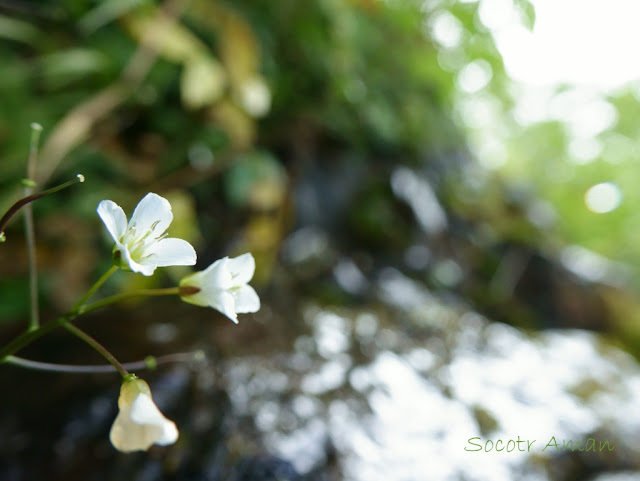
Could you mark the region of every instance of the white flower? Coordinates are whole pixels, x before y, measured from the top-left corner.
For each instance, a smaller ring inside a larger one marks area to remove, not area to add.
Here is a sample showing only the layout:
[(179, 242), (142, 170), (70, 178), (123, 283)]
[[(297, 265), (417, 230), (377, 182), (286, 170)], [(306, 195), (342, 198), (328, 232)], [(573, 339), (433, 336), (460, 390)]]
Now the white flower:
[(98, 214), (115, 242), (114, 253), (116, 260), (120, 267), (148, 276), (152, 275), (156, 268), (175, 265), (194, 265), (196, 261), (196, 254), (194, 248), (185, 240), (174, 238), (167, 238), (165, 232), (173, 220), (173, 216), (169, 202), (165, 198), (153, 193), (149, 193), (138, 203), (128, 224), (126, 216), (122, 208), (110, 200), (102, 200), (97, 209)]
[(260, 309), (260, 300), (254, 289), (247, 283), (252, 279), (255, 268), (255, 261), (251, 253), (247, 253), (232, 259), (226, 257), (218, 260), (204, 270), (188, 275), (180, 281), (181, 296), (184, 301), (195, 305), (212, 307), (230, 318), (233, 322), (238, 323), (237, 314), (256, 312)]
[(123, 382), (118, 400), (119, 412), (110, 431), (110, 441), (115, 448), (123, 452), (130, 452), (140, 450), (147, 450), (152, 444), (165, 445), (173, 444), (178, 439), (178, 432), (175, 423), (164, 417), (152, 400), (148, 383), (132, 376)]

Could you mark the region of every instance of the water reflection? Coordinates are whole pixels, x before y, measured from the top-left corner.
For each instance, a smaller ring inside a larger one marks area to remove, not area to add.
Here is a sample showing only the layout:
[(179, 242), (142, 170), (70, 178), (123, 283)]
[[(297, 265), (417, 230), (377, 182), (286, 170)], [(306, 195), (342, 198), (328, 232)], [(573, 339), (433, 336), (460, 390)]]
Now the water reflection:
[[(338, 452), (339, 478), (365, 481), (418, 479), (455, 480), (569, 479), (569, 467), (558, 460), (580, 454), (583, 463), (604, 467), (620, 465), (635, 466), (640, 454), (640, 418), (636, 412), (640, 397), (640, 369), (635, 361), (594, 334), (582, 331), (549, 331), (533, 336), (503, 324), (490, 323), (482, 316), (459, 305), (444, 303), (421, 285), (394, 269), (383, 270), (377, 282), (383, 306), (358, 309), (307, 307), (303, 316), (309, 331), (298, 335), (291, 352), (279, 353), (270, 365), (261, 359), (247, 357), (229, 361), (227, 386), (238, 416), (253, 418), (271, 454), (289, 461), (302, 475), (326, 465), (330, 451)], [(553, 436), (560, 444), (566, 440), (606, 439), (616, 447), (613, 453), (559, 452), (552, 447), (544, 449)], [(469, 452), (469, 439), (514, 441), (519, 438), (530, 442), (528, 450)]]
[[(111, 449), (105, 436), (115, 415), (116, 390), (109, 379), (105, 380), (107, 394), (79, 393), (77, 381), (50, 389), (61, 401), (51, 404), (62, 413), (60, 431), (43, 432), (38, 420), (31, 427), (26, 421), (34, 412), (29, 403), (0, 411), (0, 453), (17, 453), (6, 470), (0, 458), (0, 479), (27, 480), (35, 468), (23, 462), (20, 453), (37, 451), (36, 438), (25, 433), (38, 433), (49, 445), (37, 452), (59, 470), (50, 479), (90, 479), (81, 474), (98, 473), (92, 479), (256, 480), (353, 481), (456, 480), (530, 480), (551, 481), (589, 479), (598, 471), (600, 481), (615, 480), (615, 470), (640, 471), (640, 368), (635, 360), (593, 333), (576, 330), (531, 334), (503, 324), (493, 323), (453, 296), (445, 297), (395, 268), (383, 268), (367, 279), (372, 297), (349, 307), (333, 307), (299, 298), (286, 315), (280, 306), (266, 306), (261, 315), (236, 325), (214, 323), (209, 319), (182, 319), (181, 331), (214, 343), (210, 364), (171, 369), (150, 380), (157, 405), (181, 426), (181, 440), (158, 456), (150, 453), (121, 458)], [(175, 343), (172, 329), (152, 315), (137, 327), (158, 346)], [(616, 448), (610, 452), (562, 451), (563, 440), (584, 441), (590, 438), (609, 441)], [(513, 440), (511, 452), (493, 450), (498, 440)], [(41, 389), (42, 378), (20, 374), (25, 383)], [(553, 437), (560, 443), (560, 450), (545, 447)], [(530, 449), (515, 449), (517, 439)], [(130, 341), (144, 336), (132, 331)], [(21, 422), (11, 420), (18, 409)], [(203, 326), (209, 326), (209, 336), (203, 336)]]

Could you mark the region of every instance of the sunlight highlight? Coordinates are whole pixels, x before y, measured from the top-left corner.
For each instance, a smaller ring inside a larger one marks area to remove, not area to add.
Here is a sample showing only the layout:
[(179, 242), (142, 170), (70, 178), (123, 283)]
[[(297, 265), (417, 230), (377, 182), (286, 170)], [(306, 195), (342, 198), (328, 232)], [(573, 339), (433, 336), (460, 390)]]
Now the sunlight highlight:
[[(637, 19), (640, 15), (640, 3), (633, 0), (592, 1), (576, 0), (566, 0), (559, 2), (552, 0), (533, 0), (536, 11), (536, 22), (532, 33), (515, 22), (490, 22), (489, 27), (495, 31), (497, 45), (503, 56), (507, 70), (513, 78), (531, 85), (549, 85), (563, 83), (580, 84), (608, 88), (618, 87), (627, 82), (640, 78), (640, 64), (633, 61), (637, 55), (637, 46), (640, 41), (640, 32), (637, 28)], [(484, 18), (494, 19), (490, 9), (503, 3), (495, 0), (483, 0), (482, 4), (489, 13), (485, 13)], [(506, 14), (500, 13), (500, 19)]]
[(584, 200), (588, 209), (595, 213), (601, 214), (610, 212), (619, 207), (622, 201), (622, 193), (618, 185), (610, 182), (604, 182), (593, 186), (586, 191)]

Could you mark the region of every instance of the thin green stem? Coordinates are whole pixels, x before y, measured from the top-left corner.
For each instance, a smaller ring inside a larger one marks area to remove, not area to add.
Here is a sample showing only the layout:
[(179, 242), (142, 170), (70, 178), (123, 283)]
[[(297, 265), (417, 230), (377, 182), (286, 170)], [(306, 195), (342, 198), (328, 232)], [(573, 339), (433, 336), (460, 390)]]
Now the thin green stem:
[(86, 313), (86, 311), (81, 309), (83, 305), (102, 285), (113, 274), (118, 270), (118, 266), (114, 265), (110, 267), (110, 269), (101, 276), (96, 282), (75, 305), (71, 308), (69, 312), (75, 313), (81, 310)]
[(11, 342), (0, 349), (0, 363), (6, 362), (8, 357), (36, 340), (45, 334), (63, 325), (68, 324), (80, 314), (79, 309), (82, 305), (117, 269), (117, 266), (112, 266), (66, 314), (48, 323), (39, 326), (34, 329), (30, 329), (13, 339)]
[(31, 181), (35, 182), (36, 164), (37, 160), (39, 143), (40, 135), (42, 131), (42, 126), (36, 122), (30, 124), (31, 130), (30, 149), (28, 162), (27, 167), (27, 178)]
[(70, 332), (88, 344), (102, 355), (115, 369), (123, 378), (129, 375), (129, 372), (125, 368), (105, 347), (92, 337), (77, 327), (70, 323), (64, 323), (63, 326)]
[[(30, 360), (15, 356), (7, 356), (6, 363), (28, 369), (43, 371), (81, 374), (90, 373), (108, 373), (117, 372), (116, 368), (111, 364), (105, 365), (76, 365), (49, 363)], [(149, 356), (143, 360), (126, 363), (122, 363), (122, 366), (129, 371), (134, 370), (155, 369), (155, 367), (161, 364), (188, 362), (203, 362), (206, 358), (203, 351), (195, 351), (184, 353), (176, 353), (157, 357)]]
[(29, 271), (30, 310), (29, 325), (29, 330), (36, 330), (39, 326), (38, 284), (37, 264), (36, 257), (35, 234), (32, 206), (28, 205), (25, 209), (25, 236), (28, 259)]
[(32, 202), (48, 195), (50, 195), (74, 184), (84, 182), (85, 179), (83, 175), (77, 174), (76, 178), (50, 189), (24, 197), (13, 204), (0, 219), (0, 241), (4, 241), (4, 231), (10, 219), (24, 206)]
[[(39, 327), (38, 285), (34, 222), (33, 215), (32, 204), (25, 205), (25, 231), (26, 245), (28, 254), (29, 276), (30, 298), (30, 309), (29, 330), (33, 331)], [(31, 123), (31, 133), (30, 150), (27, 165), (27, 182), (25, 182), (24, 193), (25, 197), (29, 197), (33, 193), (32, 184), (34, 184), (35, 170), (37, 160), (39, 139), (42, 128), (38, 123)]]
[(142, 289), (128, 292), (108, 297), (87, 305), (78, 308), (79, 313), (83, 314), (108, 305), (124, 300), (136, 297), (147, 296), (155, 296), (178, 295), (180, 287), (173, 287), (171, 288), (149, 289)]
[(41, 325), (34, 330), (25, 331), (0, 350), (0, 364), (4, 362), (8, 362), (9, 356), (22, 349), (42, 336), (47, 333), (58, 327), (70, 325), (70, 322), (80, 315), (119, 301), (135, 297), (144, 296), (152, 296), (175, 295), (179, 294), (181, 288), (177, 287), (156, 289), (145, 289), (134, 291), (112, 296), (87, 305), (82, 305), (118, 268), (114, 266), (108, 270), (76, 304), (65, 315), (45, 324)]

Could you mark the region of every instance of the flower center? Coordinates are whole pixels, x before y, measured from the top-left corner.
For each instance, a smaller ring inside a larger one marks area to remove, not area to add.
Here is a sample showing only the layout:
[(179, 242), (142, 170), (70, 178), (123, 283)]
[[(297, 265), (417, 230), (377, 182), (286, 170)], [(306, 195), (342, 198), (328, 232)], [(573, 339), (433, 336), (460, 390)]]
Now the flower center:
[(144, 255), (149, 246), (167, 236), (167, 234), (163, 233), (157, 236), (153, 237), (154, 231), (160, 222), (161, 221), (157, 220), (144, 232), (140, 235), (136, 232), (136, 228), (135, 224), (131, 225), (123, 237), (121, 242), (128, 250), (132, 259), (142, 260), (150, 257), (154, 254), (148, 255)]

